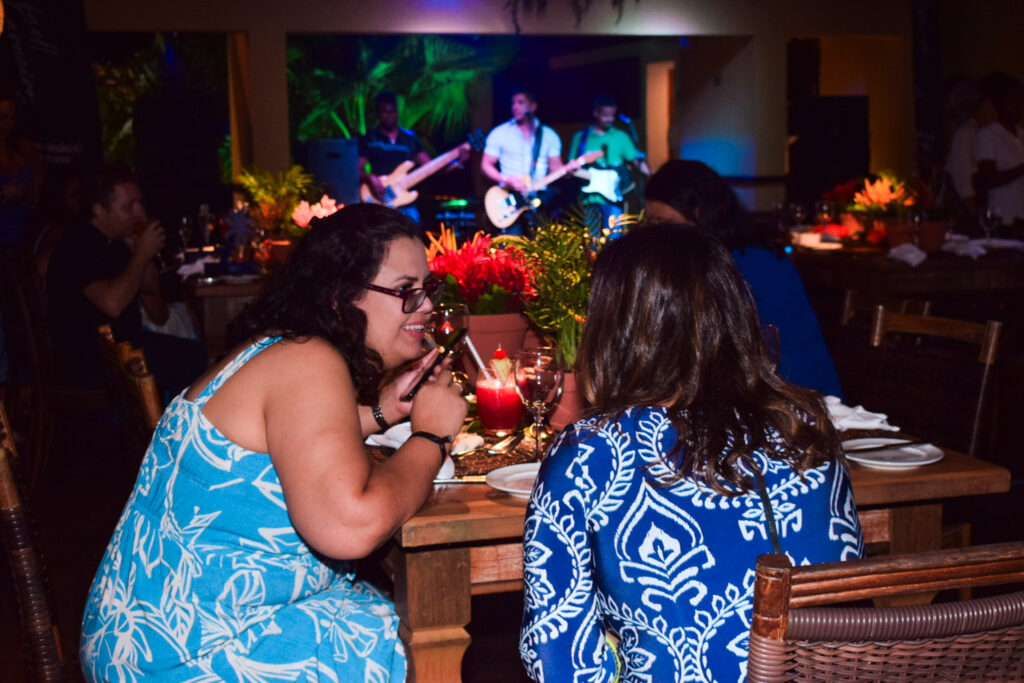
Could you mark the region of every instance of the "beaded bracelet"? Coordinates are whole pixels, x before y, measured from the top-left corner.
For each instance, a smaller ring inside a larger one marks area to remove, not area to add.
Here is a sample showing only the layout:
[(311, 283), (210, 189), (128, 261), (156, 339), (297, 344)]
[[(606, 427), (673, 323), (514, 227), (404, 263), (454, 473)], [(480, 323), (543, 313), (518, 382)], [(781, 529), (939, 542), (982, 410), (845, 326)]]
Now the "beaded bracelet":
[(379, 402), (372, 407), (372, 414), (375, 420), (380, 427), (381, 431), (385, 431), (391, 426), (384, 417)]

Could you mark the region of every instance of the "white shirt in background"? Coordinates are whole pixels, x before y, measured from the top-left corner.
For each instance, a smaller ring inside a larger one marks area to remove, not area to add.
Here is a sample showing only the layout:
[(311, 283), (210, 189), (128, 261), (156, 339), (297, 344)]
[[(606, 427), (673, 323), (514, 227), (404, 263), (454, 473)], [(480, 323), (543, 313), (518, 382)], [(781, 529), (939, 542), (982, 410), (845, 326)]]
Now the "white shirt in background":
[[(993, 160), (998, 171), (1008, 170), (1024, 164), (1024, 130), (1018, 126), (1015, 134), (1006, 129), (1001, 123), (994, 122), (979, 129), (976, 134), (972, 150), (975, 161)], [(1011, 182), (988, 190), (988, 206), (1006, 223), (1024, 219), (1024, 176), (1020, 176)]]
[(960, 199), (965, 200), (975, 196), (975, 189), (973, 183), (973, 177), (977, 170), (977, 166), (973, 154), (973, 146), (978, 128), (978, 124), (973, 118), (969, 118), (956, 129), (952, 136), (949, 152), (945, 165), (945, 169), (949, 174), (955, 189)]

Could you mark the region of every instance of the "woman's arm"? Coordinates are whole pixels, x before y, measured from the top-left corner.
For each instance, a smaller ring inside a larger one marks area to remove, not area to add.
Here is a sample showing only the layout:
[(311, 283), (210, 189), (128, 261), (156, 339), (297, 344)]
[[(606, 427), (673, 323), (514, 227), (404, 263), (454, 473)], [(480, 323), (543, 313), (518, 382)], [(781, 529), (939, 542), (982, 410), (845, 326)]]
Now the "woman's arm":
[(582, 497), (570, 471), (578, 452), (573, 439), (564, 439), (561, 445), (545, 458), (527, 511), (524, 536), (524, 614), (520, 638), (520, 654), (528, 673), (534, 680), (557, 681), (566, 680), (613, 681), (616, 673), (616, 657), (604, 640), (605, 631), (597, 601), (597, 590), (593, 582), (593, 560)]
[[(280, 479), (288, 511), (296, 530), (311, 547), (332, 558), (349, 559), (364, 557), (394, 533), (425, 501), (442, 458), (437, 444), (422, 438), (411, 438), (388, 459), (377, 464), (366, 453), (355, 390), (345, 362), (332, 346), (316, 338), (305, 343), (283, 343), (280, 349), (270, 349), (261, 376), (267, 379), (263, 411), (267, 449)], [(463, 422), (467, 408), (448, 372), (443, 372), (423, 386), (412, 403), (412, 428), (443, 436), (456, 434)]]

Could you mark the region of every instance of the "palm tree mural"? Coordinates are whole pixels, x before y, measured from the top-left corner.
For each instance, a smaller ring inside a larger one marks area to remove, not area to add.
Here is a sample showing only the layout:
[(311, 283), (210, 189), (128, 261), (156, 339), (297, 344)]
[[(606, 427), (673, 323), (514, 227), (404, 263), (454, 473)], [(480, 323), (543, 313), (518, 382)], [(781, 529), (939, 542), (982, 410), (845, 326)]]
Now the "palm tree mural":
[(301, 142), (309, 139), (360, 136), (374, 125), (373, 97), (387, 89), (398, 95), (401, 124), (417, 131), (425, 141), (436, 137), (448, 141), (461, 138), (469, 124), (472, 98), (482, 83), (510, 63), (515, 51), (515, 39), (498, 40), (488, 39), (486, 50), (470, 43), (435, 35), (398, 36), (359, 37), (348, 47), (347, 64), (342, 72), (321, 66), (323, 59), (316, 54), (329, 49), (326, 41), (343, 39), (335, 37), (309, 37), (291, 44), (288, 51), (288, 72), (292, 117), (292, 138)]

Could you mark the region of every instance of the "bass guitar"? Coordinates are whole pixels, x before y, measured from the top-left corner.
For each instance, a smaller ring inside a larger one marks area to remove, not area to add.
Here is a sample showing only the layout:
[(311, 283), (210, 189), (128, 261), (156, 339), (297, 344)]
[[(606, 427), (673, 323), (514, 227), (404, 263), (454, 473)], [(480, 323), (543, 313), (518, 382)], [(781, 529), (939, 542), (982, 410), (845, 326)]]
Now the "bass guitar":
[[(523, 180), (530, 185), (530, 191), (522, 193), (496, 185), (489, 188), (484, 197), (484, 207), (488, 218), (495, 227), (503, 230), (509, 228), (525, 211), (538, 209), (544, 203), (539, 193), (549, 185), (570, 172), (568, 163), (560, 169), (550, 173), (536, 183), (530, 183), (528, 176), (523, 176)], [(582, 155), (571, 162), (579, 166), (592, 163), (603, 156), (603, 151), (594, 151)]]
[(448, 165), (458, 158), (463, 151), (473, 150), (480, 151), (484, 149), (484, 135), (479, 129), (467, 135), (468, 141), (434, 158), (412, 171), (415, 162), (411, 160), (404, 161), (389, 174), (379, 177), (385, 189), (383, 196), (379, 197), (374, 195), (369, 185), (363, 182), (360, 187), (360, 198), (365, 203), (379, 203), (391, 208), (398, 208), (412, 203), (418, 198), (418, 192), (410, 190), (414, 186)]

